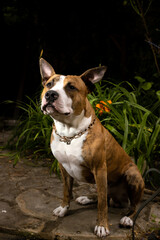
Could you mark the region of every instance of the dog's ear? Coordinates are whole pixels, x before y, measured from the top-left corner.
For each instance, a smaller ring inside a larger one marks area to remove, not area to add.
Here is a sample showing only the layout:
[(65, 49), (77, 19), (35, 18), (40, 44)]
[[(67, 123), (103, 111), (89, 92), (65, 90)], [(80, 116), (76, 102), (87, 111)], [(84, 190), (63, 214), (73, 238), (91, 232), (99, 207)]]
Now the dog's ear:
[(98, 67), (90, 69), (85, 72), (81, 75), (80, 76), (81, 78), (84, 82), (88, 88), (88, 89), (90, 92), (93, 91), (94, 87), (94, 84), (100, 81), (103, 77), (107, 69), (107, 67), (105, 66), (100, 66), (102, 67)]
[(53, 68), (45, 59), (41, 58), (40, 57), (39, 63), (40, 67), (40, 71), (42, 79), (42, 82), (43, 86), (44, 86), (46, 82), (51, 76), (55, 74), (55, 72)]

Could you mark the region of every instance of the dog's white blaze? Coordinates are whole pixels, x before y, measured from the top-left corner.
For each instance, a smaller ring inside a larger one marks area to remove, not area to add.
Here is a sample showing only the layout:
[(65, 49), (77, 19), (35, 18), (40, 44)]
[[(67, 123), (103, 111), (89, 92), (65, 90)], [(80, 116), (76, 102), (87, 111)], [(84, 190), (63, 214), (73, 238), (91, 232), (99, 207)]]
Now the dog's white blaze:
[(51, 88), (51, 90), (55, 90), (55, 91), (63, 89), (64, 85), (64, 81), (65, 77), (64, 75), (61, 75), (59, 79), (55, 85)]
[(73, 112), (72, 105), (72, 99), (69, 97), (67, 95), (64, 89), (64, 84), (65, 76), (61, 75), (58, 81), (57, 82), (50, 90), (52, 90), (56, 91), (59, 95), (58, 99), (53, 103), (55, 104), (53, 104), (58, 111), (58, 112), (63, 113), (71, 113)]

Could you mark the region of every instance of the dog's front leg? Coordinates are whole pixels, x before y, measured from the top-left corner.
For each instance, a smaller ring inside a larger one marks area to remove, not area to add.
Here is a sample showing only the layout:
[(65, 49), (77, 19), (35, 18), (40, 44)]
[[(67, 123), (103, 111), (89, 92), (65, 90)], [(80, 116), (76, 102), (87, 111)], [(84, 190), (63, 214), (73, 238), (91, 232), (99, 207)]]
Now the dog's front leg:
[(105, 166), (101, 167), (103, 168), (95, 169), (94, 174), (95, 180), (97, 185), (98, 203), (98, 217), (97, 224), (95, 227), (94, 231), (97, 236), (102, 237), (109, 235), (108, 220), (108, 213), (107, 196), (107, 167)]
[(59, 164), (63, 180), (64, 186), (63, 197), (63, 201), (61, 205), (62, 206), (60, 206), (53, 211), (53, 214), (57, 216), (61, 217), (65, 216), (68, 210), (70, 205), (70, 201), (72, 197), (72, 193), (73, 179), (66, 171), (61, 164)]

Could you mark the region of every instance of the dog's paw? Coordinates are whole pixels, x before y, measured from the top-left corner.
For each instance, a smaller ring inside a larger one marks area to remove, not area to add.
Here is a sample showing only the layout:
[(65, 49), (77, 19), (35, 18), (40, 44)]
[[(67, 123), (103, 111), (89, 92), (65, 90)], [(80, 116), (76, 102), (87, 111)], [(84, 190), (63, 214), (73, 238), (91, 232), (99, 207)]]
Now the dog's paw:
[(53, 215), (60, 217), (64, 217), (66, 214), (68, 210), (69, 206), (65, 206), (65, 207), (60, 206), (53, 211)]
[(96, 225), (94, 231), (95, 234), (99, 237), (104, 237), (109, 235), (110, 233), (109, 229), (105, 227)]
[(78, 203), (83, 205), (95, 202), (95, 200), (94, 199), (90, 199), (86, 196), (81, 196), (75, 199), (77, 200), (74, 200)]
[(123, 227), (132, 227), (133, 226), (133, 222), (132, 219), (126, 216), (124, 217), (120, 220), (120, 226)]

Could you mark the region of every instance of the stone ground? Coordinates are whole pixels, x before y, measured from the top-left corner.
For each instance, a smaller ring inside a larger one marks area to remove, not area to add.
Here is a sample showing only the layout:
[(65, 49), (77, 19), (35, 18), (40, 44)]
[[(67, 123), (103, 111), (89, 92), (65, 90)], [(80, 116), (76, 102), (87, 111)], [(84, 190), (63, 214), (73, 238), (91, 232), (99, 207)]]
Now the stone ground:
[[(96, 204), (92, 204), (85, 206), (75, 203), (74, 199), (79, 196), (87, 194), (92, 194), (96, 191), (93, 185), (85, 184), (80, 184), (76, 183), (73, 190), (74, 196), (69, 212), (64, 218), (58, 218), (52, 215), (52, 211), (61, 204), (62, 196), (62, 190), (63, 186), (61, 180), (54, 174), (50, 175), (50, 169), (44, 165), (44, 162), (34, 165), (23, 159), (13, 168), (13, 162), (7, 157), (3, 155), (6, 152), (2, 151), (2, 155), (0, 157), (0, 240), (36, 240), (40, 239), (47, 240), (91, 240), (98, 239), (93, 233), (96, 222), (97, 211)], [(140, 214), (137, 220), (135, 230), (137, 234), (135, 239), (149, 239), (147, 232), (160, 228), (160, 202), (158, 197), (154, 202), (150, 203)], [(123, 209), (118, 209), (110, 207), (109, 210), (109, 223), (111, 235), (104, 239), (110, 240), (111, 239), (118, 240), (131, 239), (131, 229), (119, 228), (119, 221), (122, 215)], [(145, 195), (143, 199), (147, 199), (150, 195)], [(158, 237), (156, 238), (149, 238), (152, 239), (159, 239)], [(2, 144), (2, 138), (0, 141)]]

